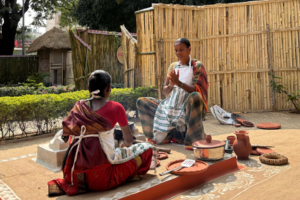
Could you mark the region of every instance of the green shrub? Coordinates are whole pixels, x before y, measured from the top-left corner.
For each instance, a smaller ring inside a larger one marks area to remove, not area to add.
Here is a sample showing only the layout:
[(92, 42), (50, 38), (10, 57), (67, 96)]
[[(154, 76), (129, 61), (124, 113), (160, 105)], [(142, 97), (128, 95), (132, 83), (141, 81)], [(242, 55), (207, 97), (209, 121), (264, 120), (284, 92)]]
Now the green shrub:
[(36, 94), (34, 95), (41, 94), (58, 94), (70, 92), (74, 92), (75, 91), (75, 87), (72, 85), (67, 85), (69, 86), (65, 86), (55, 87), (56, 86), (48, 87), (43, 86), (36, 88), (38, 87), (28, 86), (9, 87), (1, 87), (0, 90), (0, 97), (3, 97), (8, 96), (13, 97), (27, 95), (31, 95)]
[[(14, 137), (14, 134), (17, 127), (20, 128), (23, 134), (27, 135), (27, 131), (30, 126), (38, 134), (45, 132), (50, 132), (55, 124), (55, 122), (58, 118), (65, 117), (77, 101), (83, 99), (88, 99), (90, 95), (89, 91), (85, 90), (80, 91), (66, 93), (56, 94), (31, 95), (27, 95), (15, 97), (0, 97), (0, 130), (1, 138), (10, 137)], [(144, 97), (148, 96), (157, 97), (157, 93), (153, 92), (153, 88), (138, 88), (134, 89), (130, 88), (118, 89), (114, 88), (110, 95), (109, 100), (115, 101), (120, 103), (124, 106), (125, 110), (136, 110), (136, 102), (139, 97)]]
[(154, 87), (139, 87), (135, 89), (130, 88), (116, 89), (112, 89), (111, 93), (109, 97), (109, 100), (115, 101), (120, 103), (121, 104), (122, 104), (126, 111), (127, 110), (136, 110), (136, 102), (139, 97), (153, 97), (157, 98), (157, 93), (154, 92)]
[(33, 130), (34, 129), (38, 135), (45, 129), (47, 133), (51, 131), (51, 122), (56, 119), (60, 117), (65, 117), (67, 114), (73, 107), (76, 102), (81, 99), (86, 99), (90, 96), (88, 91), (77, 91), (79, 92), (65, 93), (61, 94), (27, 95), (22, 96), (18, 97), (0, 97), (0, 130), (3, 139), (7, 134), (14, 135), (14, 130), (11, 128), (13, 123), (18, 123), (19, 127), (25, 135), (26, 133), (26, 123), (30, 123), (28, 122), (31, 121)]

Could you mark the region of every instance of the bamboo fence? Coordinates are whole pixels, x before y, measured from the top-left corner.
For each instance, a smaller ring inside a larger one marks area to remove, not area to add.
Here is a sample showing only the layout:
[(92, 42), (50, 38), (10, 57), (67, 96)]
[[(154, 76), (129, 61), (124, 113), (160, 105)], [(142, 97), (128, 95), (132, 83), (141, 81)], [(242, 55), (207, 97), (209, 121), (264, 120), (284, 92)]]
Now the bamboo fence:
[(286, 110), (294, 107), (287, 100), (287, 95), (271, 92), (269, 72), (273, 72), (277, 77), (281, 77), (282, 84), (290, 92), (294, 92), (300, 89), (300, 56), (299, 52), (300, 18), (300, 0), (271, 0), (269, 1), (257, 1), (229, 4), (220, 4), (205, 6), (187, 6), (167, 4), (153, 4), (153, 8), (145, 12), (136, 12), (137, 30), (137, 46), (138, 52), (154, 52), (153, 54), (137, 55), (138, 64), (137, 68), (142, 68), (143, 73), (138, 75), (143, 79), (139, 86), (149, 86), (158, 85), (159, 91), (167, 75), (166, 72), (170, 64), (177, 61), (174, 51), (174, 41), (179, 38), (184, 37), (190, 40), (192, 48), (191, 56), (201, 61), (204, 65), (208, 75), (209, 87), (209, 97), (208, 102), (212, 105), (216, 104), (228, 111), (253, 111)]
[(131, 35), (125, 27), (124, 25), (121, 26), (122, 36), (123, 58), (124, 72), (124, 87), (129, 87), (134, 88), (135, 86), (135, 82), (138, 83), (138, 80), (135, 80), (135, 76), (136, 64), (137, 61), (136, 56), (136, 46), (137, 40), (131, 36)]
[(154, 11), (149, 11), (136, 15), (137, 33), (137, 68), (139, 71), (139, 73), (136, 73), (138, 77), (138, 86), (148, 87), (149, 86), (153, 86), (157, 85), (156, 62), (156, 58), (154, 34)]
[(24, 82), (27, 80), (28, 76), (32, 75), (38, 72), (39, 66), (39, 57), (37, 56), (0, 56), (0, 84), (9, 84), (7, 83), (15, 84)]
[[(100, 69), (107, 71), (111, 75), (113, 83), (124, 83), (123, 69), (123, 65), (117, 60), (117, 50), (121, 42), (120, 37), (112, 34), (96, 34), (91, 31), (77, 31), (76, 34), (85, 42), (91, 46), (91, 50), (87, 50), (85, 46), (81, 44), (79, 40), (75, 38), (72, 32), (70, 30), (70, 39), (72, 51), (72, 59), (74, 78), (75, 85), (77, 89), (86, 89), (87, 82), (84, 85), (84, 80), (88, 81), (87, 80), (91, 72), (95, 70)], [(85, 66), (87, 63), (87, 70), (85, 73)], [(85, 58), (88, 53), (88, 59)], [(86, 79), (83, 77), (87, 77)]]

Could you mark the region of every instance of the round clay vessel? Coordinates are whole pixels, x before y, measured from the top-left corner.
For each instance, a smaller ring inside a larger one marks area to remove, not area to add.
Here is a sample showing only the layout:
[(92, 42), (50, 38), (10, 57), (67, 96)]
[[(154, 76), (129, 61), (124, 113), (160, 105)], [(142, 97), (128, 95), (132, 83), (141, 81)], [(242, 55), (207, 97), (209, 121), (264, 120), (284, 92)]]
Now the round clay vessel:
[(240, 127), (242, 125), (240, 124), (234, 124), (235, 127)]
[(232, 145), (233, 145), (234, 142), (236, 138), (235, 136), (228, 136), (227, 139), (229, 140), (229, 144)]
[(233, 145), (233, 149), (239, 160), (245, 160), (249, 159), (249, 155), (250, 155), (252, 151), (252, 147), (250, 143), (250, 139), (247, 133), (249, 133), (246, 131), (235, 131), (237, 138), (234, 142)]

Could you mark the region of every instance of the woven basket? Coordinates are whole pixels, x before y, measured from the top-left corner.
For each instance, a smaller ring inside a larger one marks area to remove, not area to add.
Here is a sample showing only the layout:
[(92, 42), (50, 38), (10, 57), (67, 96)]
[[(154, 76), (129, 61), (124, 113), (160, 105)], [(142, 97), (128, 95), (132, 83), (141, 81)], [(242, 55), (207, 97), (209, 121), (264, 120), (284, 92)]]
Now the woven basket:
[(266, 154), (262, 154), (259, 158), (262, 163), (272, 165), (284, 165), (288, 163), (288, 158), (282, 155), (275, 153), (270, 153)]

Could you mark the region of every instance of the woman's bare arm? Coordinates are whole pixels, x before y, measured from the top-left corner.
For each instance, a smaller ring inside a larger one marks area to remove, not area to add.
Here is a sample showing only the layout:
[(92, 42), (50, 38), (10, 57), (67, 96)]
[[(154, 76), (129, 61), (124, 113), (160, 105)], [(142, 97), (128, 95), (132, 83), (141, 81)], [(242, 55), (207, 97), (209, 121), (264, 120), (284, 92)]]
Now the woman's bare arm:
[(133, 137), (129, 126), (128, 124), (122, 127), (121, 128), (123, 135), (125, 147), (126, 146), (128, 147), (131, 146), (133, 142)]
[(174, 86), (174, 84), (170, 83), (170, 81), (168, 77), (167, 77), (165, 81), (165, 83), (163, 87), (163, 93), (164, 95), (168, 95), (172, 90)]

